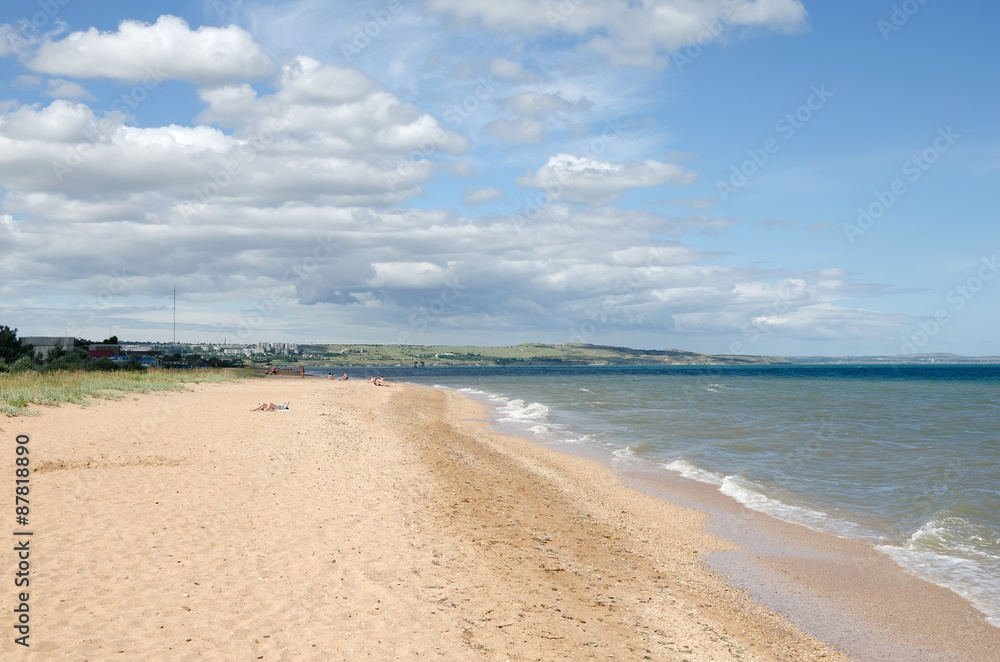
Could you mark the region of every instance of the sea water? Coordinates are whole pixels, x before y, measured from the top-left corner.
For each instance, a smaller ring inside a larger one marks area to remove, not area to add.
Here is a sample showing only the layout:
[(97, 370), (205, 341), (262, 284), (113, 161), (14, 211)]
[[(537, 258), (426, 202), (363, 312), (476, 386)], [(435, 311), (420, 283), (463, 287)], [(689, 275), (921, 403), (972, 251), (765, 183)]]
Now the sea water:
[(771, 366), (647, 366), (379, 368), (386, 378), (459, 390), (488, 404), (496, 426), (556, 448), (601, 455), (618, 468), (673, 472), (709, 484), (750, 508), (822, 531), (870, 541), (908, 571), (960, 593), (1000, 627), (1000, 366), (825, 366), (779, 365)]

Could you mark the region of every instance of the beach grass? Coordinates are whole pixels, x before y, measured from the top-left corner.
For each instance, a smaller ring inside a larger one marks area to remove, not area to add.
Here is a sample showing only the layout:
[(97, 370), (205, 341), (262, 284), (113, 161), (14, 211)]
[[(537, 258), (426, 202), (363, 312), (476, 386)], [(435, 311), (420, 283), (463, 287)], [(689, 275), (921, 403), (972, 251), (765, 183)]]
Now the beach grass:
[(151, 369), (143, 371), (117, 371), (113, 372), (69, 371), (60, 370), (45, 372), (26, 371), (0, 374), (0, 412), (10, 417), (36, 414), (27, 405), (58, 406), (63, 402), (85, 406), (90, 399), (120, 399), (126, 394), (165, 390), (183, 390), (186, 383), (206, 383), (230, 381), (260, 375), (259, 371), (251, 369), (212, 369), (182, 370)]

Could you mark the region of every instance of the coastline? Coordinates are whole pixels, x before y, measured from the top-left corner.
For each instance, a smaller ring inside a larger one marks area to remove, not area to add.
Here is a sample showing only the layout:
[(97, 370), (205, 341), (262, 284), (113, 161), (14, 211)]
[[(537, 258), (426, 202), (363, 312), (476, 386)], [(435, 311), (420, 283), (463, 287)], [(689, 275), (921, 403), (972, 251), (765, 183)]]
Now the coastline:
[[(286, 377), (194, 387), (183, 393), (159, 393), (43, 410), (39, 417), (0, 420), (0, 435), (31, 434), (34, 543), (40, 551), (32, 585), (32, 652), (54, 659), (174, 659), (199, 655), (227, 659), (410, 659), (433, 655), (449, 659), (516, 660), (590, 658), (677, 660), (845, 660), (845, 656), (730, 585), (710, 560), (740, 553), (712, 530), (709, 515), (634, 489), (605, 466), (491, 431), (480, 403), (453, 392), (408, 385), (377, 389), (368, 383)], [(260, 400), (292, 401), (290, 412), (248, 412)], [(8, 636), (0, 646), (5, 654), (27, 655)], [(15, 560), (5, 554), (1, 572), (12, 577)], [(0, 595), (5, 609), (12, 609), (13, 587)]]
[[(713, 485), (671, 472), (643, 469), (629, 463), (619, 466), (612, 457), (570, 444), (556, 443), (556, 451), (596, 462), (623, 478), (629, 487), (706, 515), (705, 531), (722, 539), (727, 548), (706, 554), (702, 561), (755, 600), (783, 614), (798, 627), (828, 643), (858, 662), (891, 662), (899, 659), (929, 661), (1000, 659), (1000, 629), (964, 597), (947, 588), (909, 572), (870, 542), (814, 529), (749, 508)], [(540, 444), (525, 432), (506, 426), (503, 433), (523, 436), (529, 443)], [(486, 405), (477, 395), (469, 396)]]

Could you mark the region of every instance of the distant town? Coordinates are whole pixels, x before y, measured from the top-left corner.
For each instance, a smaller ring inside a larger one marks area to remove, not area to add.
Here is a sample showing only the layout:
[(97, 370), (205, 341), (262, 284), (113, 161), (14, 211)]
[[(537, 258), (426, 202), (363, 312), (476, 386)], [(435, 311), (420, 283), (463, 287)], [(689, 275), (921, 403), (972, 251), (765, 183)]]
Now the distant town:
[(735, 355), (712, 355), (673, 349), (645, 350), (623, 347), (577, 343), (559, 344), (527, 343), (511, 346), (472, 346), (369, 344), (305, 344), (281, 342), (227, 343), (128, 342), (113, 336), (99, 343), (68, 337), (20, 337), (21, 345), (31, 345), (36, 359), (41, 360), (73, 350), (92, 359), (123, 363), (137, 363), (146, 367), (240, 367), (275, 365), (286, 366), (471, 365), (678, 365), (853, 364), (1000, 364), (1000, 357), (967, 357), (951, 354), (914, 354), (910, 355), (829, 357), (804, 356), (790, 357)]
[(130, 354), (155, 353), (171, 353), (180, 352), (184, 354), (198, 353), (203, 356), (231, 356), (252, 358), (280, 356), (301, 357), (303, 353), (298, 344), (292, 343), (283, 343), (261, 342), (250, 344), (173, 343), (141, 343), (123, 342), (119, 344), (123, 353)]

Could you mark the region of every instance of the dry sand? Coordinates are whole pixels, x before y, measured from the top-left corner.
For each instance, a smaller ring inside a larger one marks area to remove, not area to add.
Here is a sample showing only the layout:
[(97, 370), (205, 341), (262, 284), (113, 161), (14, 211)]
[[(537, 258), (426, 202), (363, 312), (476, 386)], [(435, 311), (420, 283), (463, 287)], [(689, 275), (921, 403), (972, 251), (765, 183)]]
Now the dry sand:
[[(1, 485), (12, 495), (15, 434), (31, 435), (31, 521), (30, 650), (14, 644), (15, 554), (1, 556), (3, 625), (0, 658), (58, 660), (561, 660), (565, 659), (676, 660), (846, 660), (845, 656), (728, 584), (701, 560), (732, 545), (704, 531), (705, 515), (633, 489), (601, 465), (490, 432), (479, 404), (449, 392), (413, 386), (378, 388), (366, 383), (283, 377), (190, 387), (194, 393), (161, 393), (48, 409), (36, 417), (0, 420), (0, 438), (8, 460)], [(290, 412), (249, 412), (260, 401), (292, 401)], [(5, 549), (15, 545), (12, 507), (7, 526)]]

